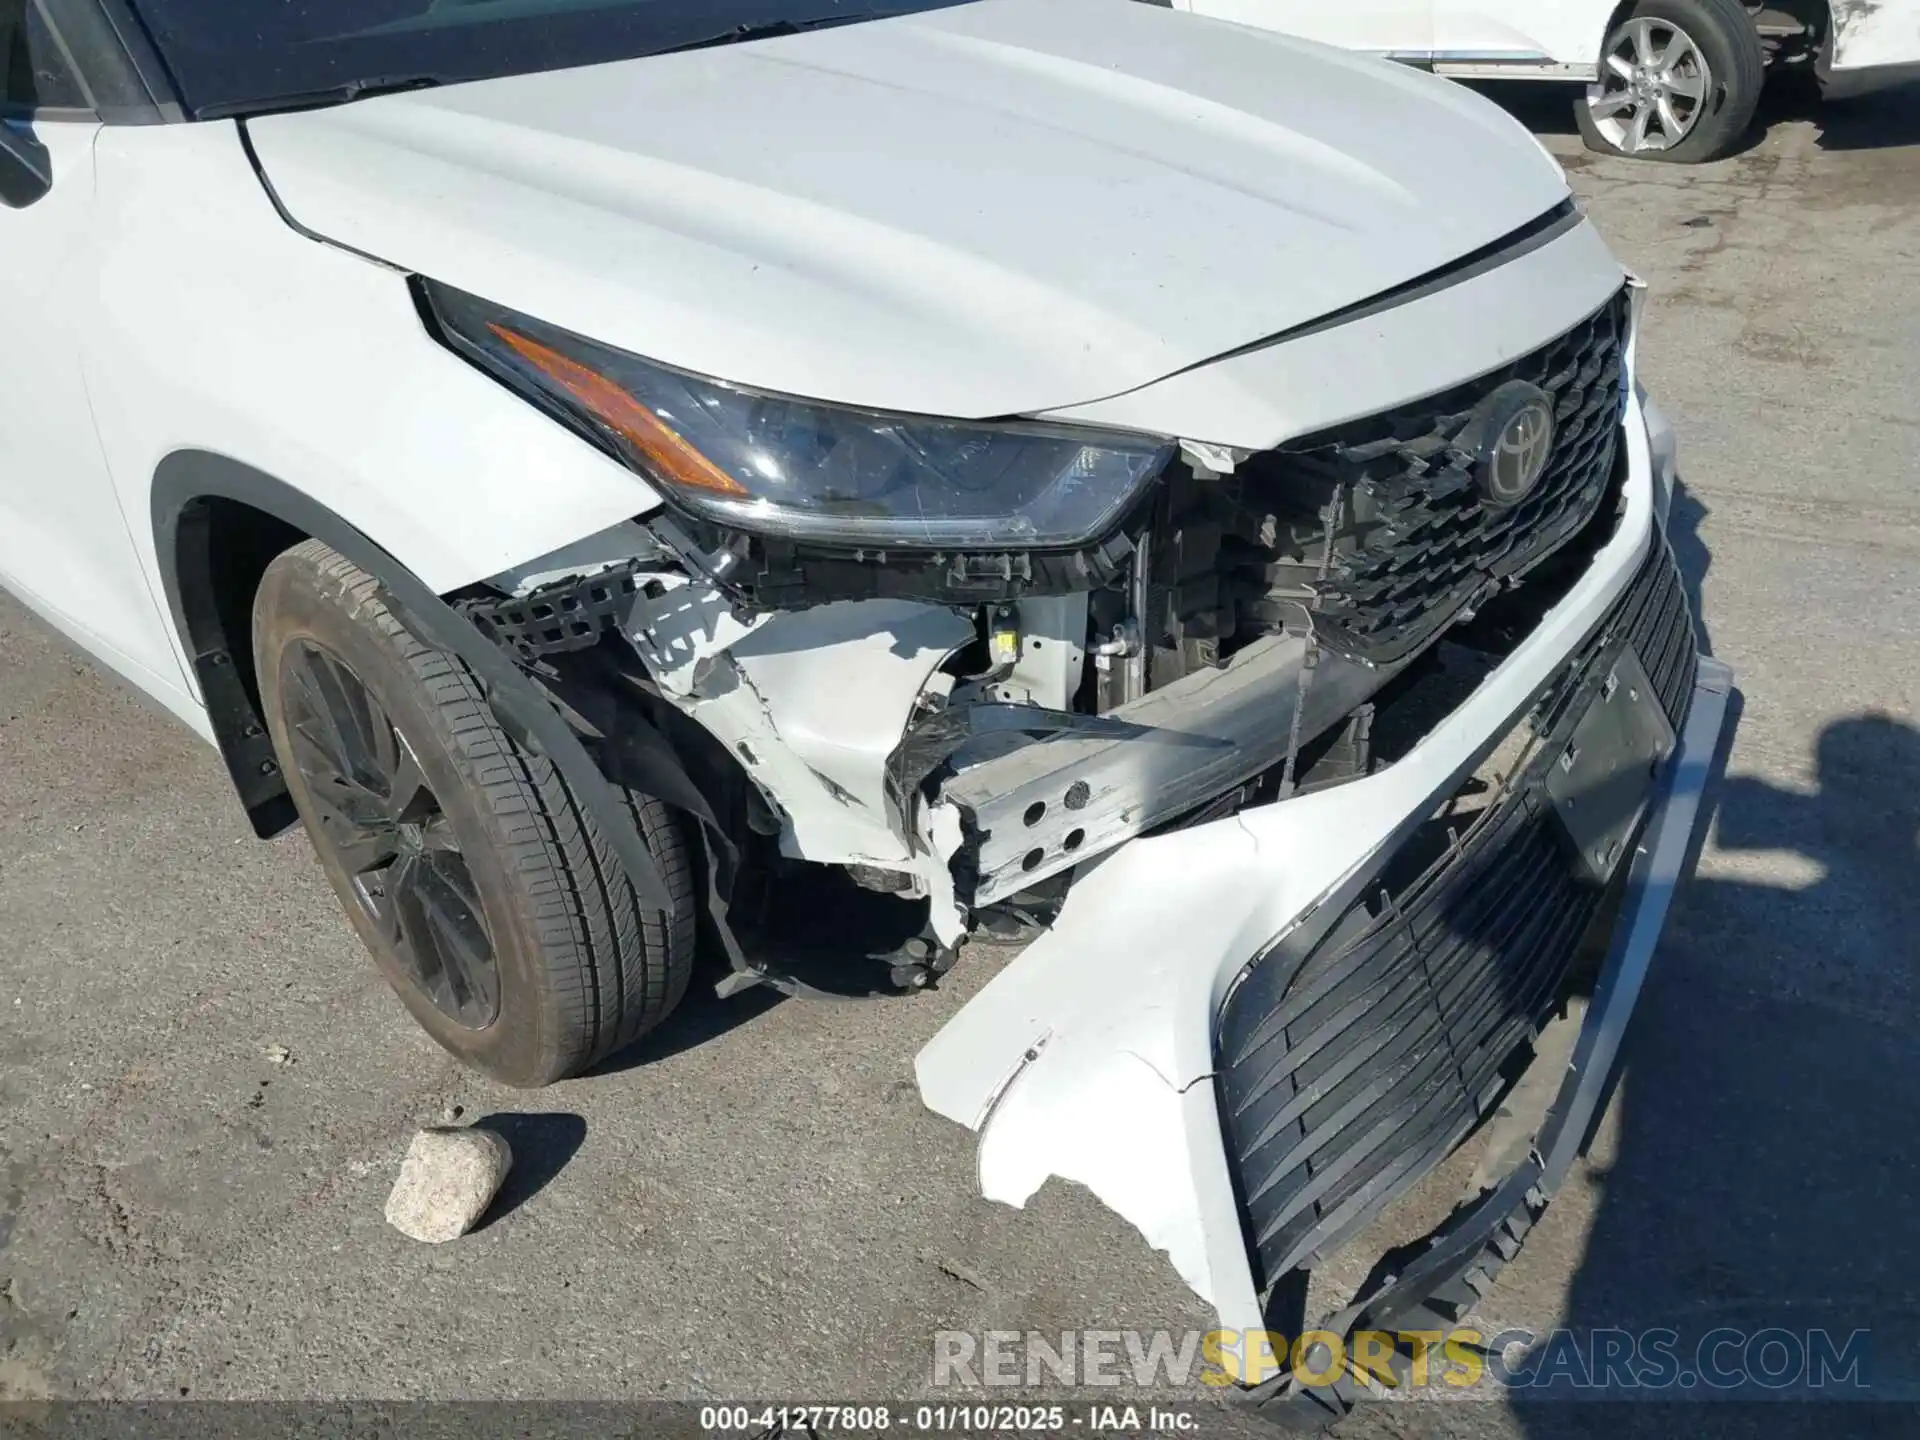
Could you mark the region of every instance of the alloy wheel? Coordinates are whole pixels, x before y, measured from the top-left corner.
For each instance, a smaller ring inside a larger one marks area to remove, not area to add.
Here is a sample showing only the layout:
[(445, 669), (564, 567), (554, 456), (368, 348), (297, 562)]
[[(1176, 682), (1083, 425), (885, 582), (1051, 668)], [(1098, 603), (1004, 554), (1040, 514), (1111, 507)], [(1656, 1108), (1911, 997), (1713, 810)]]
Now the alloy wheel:
[(413, 747), (360, 679), (339, 657), (311, 642), (299, 641), (284, 653), (282, 680), (287, 731), (313, 814), (316, 845), (348, 878), (352, 891), (388, 955), (438, 1010), (466, 1029), (484, 1029), (500, 1014), (499, 964), (471, 872), (449, 821), (423, 772)]
[(1704, 115), (1715, 80), (1704, 54), (1692, 37), (1670, 20), (1642, 16), (1626, 23), (1610, 39), (1595, 83), (1587, 88), (1589, 114), (1602, 137), (1618, 151), (1629, 154), (1670, 149), (1686, 137)]

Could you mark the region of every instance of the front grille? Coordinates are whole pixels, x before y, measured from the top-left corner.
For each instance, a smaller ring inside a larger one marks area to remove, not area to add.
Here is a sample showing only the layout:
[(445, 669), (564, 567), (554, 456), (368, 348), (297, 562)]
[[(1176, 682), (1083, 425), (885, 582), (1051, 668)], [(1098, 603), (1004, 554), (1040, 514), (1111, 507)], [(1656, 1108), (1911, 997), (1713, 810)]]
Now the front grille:
[[(1595, 314), (1541, 349), (1456, 389), (1298, 441), (1258, 460), (1304, 493), (1325, 494), (1332, 504), (1334, 542), (1321, 574), (1323, 543), (1315, 545), (1313, 524), (1293, 526), (1296, 556), (1268, 571), (1278, 590), (1306, 596), (1325, 644), (1373, 663), (1392, 663), (1415, 650), (1496, 583), (1514, 578), (1550, 554), (1594, 514), (1613, 474), (1618, 448), (1630, 301), (1624, 288)], [(1473, 474), (1476, 458), (1459, 447), (1477, 406), (1502, 383), (1529, 381), (1551, 396), (1556, 418), (1555, 442), (1547, 467), (1531, 493), (1507, 509), (1484, 504)]]
[(1683, 726), (1697, 677), (1699, 653), (1692, 612), (1680, 575), (1665, 537), (1656, 530), (1655, 544), (1636, 581), (1613, 610), (1601, 642), (1623, 638), (1631, 642), (1657, 692), (1677, 734)]
[[(1474, 1127), (1508, 1079), (1508, 1063), (1560, 1002), (1571, 964), (1605, 894), (1575, 880), (1534, 766), (1515, 778), (1458, 836), (1418, 831), (1326, 929), (1283, 941), (1251, 964), (1227, 997), (1217, 1022), (1218, 1086), (1227, 1150), (1262, 1288), (1341, 1242), (1422, 1177)], [(1541, 704), (1541, 724), (1550, 735), (1569, 717), (1584, 678), (1631, 640), (1678, 731), (1684, 721), (1696, 664), (1691, 615), (1669, 552), (1660, 541), (1625, 596)]]

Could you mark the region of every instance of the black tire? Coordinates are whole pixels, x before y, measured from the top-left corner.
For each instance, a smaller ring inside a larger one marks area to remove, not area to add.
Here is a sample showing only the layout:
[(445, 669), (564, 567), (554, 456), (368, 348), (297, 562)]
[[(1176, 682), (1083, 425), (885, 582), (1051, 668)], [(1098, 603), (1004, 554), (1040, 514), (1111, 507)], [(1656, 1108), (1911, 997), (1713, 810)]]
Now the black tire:
[[(551, 762), (520, 747), (501, 729), (464, 662), (413, 636), (388, 607), (378, 581), (317, 540), (277, 556), (265, 573), (254, 604), (254, 655), (265, 716), (286, 780), (316, 852), (355, 929), (412, 1015), (435, 1040), (468, 1065), (514, 1087), (537, 1087), (578, 1072), (636, 1039), (678, 1005), (690, 978), (695, 942), (693, 866), (674, 815), (657, 800), (628, 792), (632, 814), (674, 900), (667, 912), (642, 907), (615, 854)], [(359, 867), (387, 847), (407, 860), (394, 860)], [(350, 761), (327, 768), (330, 749)]]
[(1738, 0), (1639, 0), (1606, 37), (1600, 56), (1601, 86), (1625, 83), (1609, 79), (1608, 58), (1625, 39), (1636, 21), (1651, 21), (1678, 29), (1691, 39), (1705, 60), (1710, 77), (1697, 115), (1682, 138), (1665, 149), (1625, 150), (1604, 132), (1592, 109), (1596, 86), (1583, 91), (1575, 100), (1576, 119), (1586, 147), (1599, 153), (1674, 163), (1700, 163), (1724, 157), (1740, 143), (1752, 123), (1765, 81), (1765, 55), (1758, 31)]

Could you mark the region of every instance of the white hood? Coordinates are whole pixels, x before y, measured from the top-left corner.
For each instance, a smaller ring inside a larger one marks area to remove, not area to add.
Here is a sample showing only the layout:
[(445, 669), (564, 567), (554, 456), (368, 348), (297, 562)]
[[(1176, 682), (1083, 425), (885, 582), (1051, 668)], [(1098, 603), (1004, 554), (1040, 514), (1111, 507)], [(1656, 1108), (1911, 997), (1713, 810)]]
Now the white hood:
[(640, 354), (751, 386), (871, 407), (978, 417), (1054, 409), (1126, 391), (1393, 287), (1491, 242), (1552, 207), (1567, 193), (1557, 165), (1504, 113), (1465, 90), (1387, 63), (1125, 0), (986, 0), (979, 4), (711, 49), (407, 93), (246, 122), (264, 172), (292, 219), (326, 238)]

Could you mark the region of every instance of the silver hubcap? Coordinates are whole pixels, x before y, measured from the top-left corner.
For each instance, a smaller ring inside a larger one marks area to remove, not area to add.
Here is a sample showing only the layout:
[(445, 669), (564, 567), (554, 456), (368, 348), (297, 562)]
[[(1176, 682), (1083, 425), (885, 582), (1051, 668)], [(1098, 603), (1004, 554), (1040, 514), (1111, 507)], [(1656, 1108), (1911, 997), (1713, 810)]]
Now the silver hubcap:
[(1590, 114), (1600, 134), (1615, 148), (1626, 154), (1669, 149), (1691, 132), (1704, 110), (1714, 80), (1704, 55), (1691, 37), (1670, 21), (1654, 18), (1637, 18), (1624, 25), (1611, 39), (1603, 56), (1598, 81), (1589, 87), (1587, 99)]

